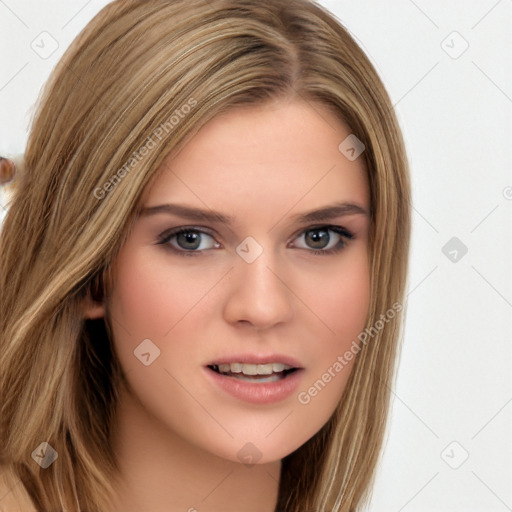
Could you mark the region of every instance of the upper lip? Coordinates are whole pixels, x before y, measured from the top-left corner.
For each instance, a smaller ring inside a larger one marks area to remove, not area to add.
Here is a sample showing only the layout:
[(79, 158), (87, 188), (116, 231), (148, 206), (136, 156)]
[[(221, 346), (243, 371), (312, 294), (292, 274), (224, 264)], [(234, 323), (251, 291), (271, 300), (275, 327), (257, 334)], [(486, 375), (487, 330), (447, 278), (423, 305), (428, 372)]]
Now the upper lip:
[(287, 355), (279, 354), (237, 354), (221, 356), (210, 362), (205, 366), (210, 366), (222, 364), (236, 363), (249, 364), (281, 363), (289, 366), (293, 368), (302, 368), (302, 365), (295, 359)]

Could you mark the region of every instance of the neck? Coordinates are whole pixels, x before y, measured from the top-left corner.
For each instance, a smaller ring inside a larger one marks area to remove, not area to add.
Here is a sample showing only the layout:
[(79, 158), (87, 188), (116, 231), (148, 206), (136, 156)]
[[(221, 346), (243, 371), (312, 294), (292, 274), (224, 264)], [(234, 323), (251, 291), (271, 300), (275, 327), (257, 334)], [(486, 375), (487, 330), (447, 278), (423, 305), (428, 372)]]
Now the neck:
[(123, 390), (118, 408), (113, 437), (113, 447), (120, 466), (119, 481), (114, 485), (116, 500), (114, 512), (138, 512), (145, 509), (154, 512), (260, 512), (273, 512), (276, 506), (281, 465), (280, 461), (264, 464), (246, 465), (221, 458), (189, 443), (152, 415), (128, 391)]

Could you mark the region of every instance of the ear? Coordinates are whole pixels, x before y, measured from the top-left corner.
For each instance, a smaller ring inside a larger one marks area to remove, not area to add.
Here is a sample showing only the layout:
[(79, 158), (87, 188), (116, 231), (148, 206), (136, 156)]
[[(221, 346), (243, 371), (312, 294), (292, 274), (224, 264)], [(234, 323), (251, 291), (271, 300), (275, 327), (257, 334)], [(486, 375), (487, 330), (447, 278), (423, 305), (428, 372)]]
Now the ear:
[(104, 285), (102, 271), (95, 276), (91, 282), (85, 298), (84, 299), (82, 304), (83, 314), (86, 319), (95, 319), (105, 317)]
[(85, 299), (83, 303), (83, 314), (86, 319), (95, 319), (104, 317), (105, 313), (104, 301), (98, 302), (93, 300), (91, 297), (90, 292)]

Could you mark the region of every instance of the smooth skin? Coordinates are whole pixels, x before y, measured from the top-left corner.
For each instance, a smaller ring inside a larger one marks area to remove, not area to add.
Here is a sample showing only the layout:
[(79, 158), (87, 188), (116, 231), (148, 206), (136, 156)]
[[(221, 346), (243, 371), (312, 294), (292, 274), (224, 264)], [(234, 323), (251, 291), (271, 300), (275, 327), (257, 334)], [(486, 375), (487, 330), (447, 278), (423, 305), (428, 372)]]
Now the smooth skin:
[[(307, 391), (348, 348), (365, 326), (370, 300), (368, 249), (369, 214), (362, 213), (343, 214), (322, 222), (297, 223), (292, 216), (341, 202), (353, 203), (370, 212), (369, 188), (362, 156), (351, 162), (337, 147), (352, 132), (322, 105), (293, 99), (255, 107), (240, 107), (211, 119), (178, 153), (167, 156), (154, 183), (143, 193), (143, 207), (150, 207), (170, 203), (217, 211), (234, 218), (233, 225), (187, 219), (166, 212), (140, 216), (114, 263), (114, 284), (106, 304), (87, 301), (84, 314), (87, 319), (111, 315), (115, 348), (131, 389), (122, 391), (113, 445), (122, 469), (117, 512), (240, 512), (272, 512), (276, 505), (281, 459), (305, 443), (328, 421), (340, 399), (355, 359), (342, 369), (306, 405), (298, 400), (298, 392)], [(297, 359), (304, 368), (298, 391), (278, 403), (252, 405), (229, 395), (206, 379), (204, 366), (224, 353), (284, 353)], [(250, 235), (264, 251), (250, 264), (235, 249)], [(147, 367), (133, 353), (148, 338), (161, 352)], [(178, 227), (194, 228), (193, 234), (175, 236), (160, 244), (165, 232)], [(338, 225), (353, 234), (353, 240), (326, 229)], [(313, 254), (314, 250), (322, 251), (345, 244), (338, 253)], [(245, 465), (240, 453), (254, 456), (255, 465)]]

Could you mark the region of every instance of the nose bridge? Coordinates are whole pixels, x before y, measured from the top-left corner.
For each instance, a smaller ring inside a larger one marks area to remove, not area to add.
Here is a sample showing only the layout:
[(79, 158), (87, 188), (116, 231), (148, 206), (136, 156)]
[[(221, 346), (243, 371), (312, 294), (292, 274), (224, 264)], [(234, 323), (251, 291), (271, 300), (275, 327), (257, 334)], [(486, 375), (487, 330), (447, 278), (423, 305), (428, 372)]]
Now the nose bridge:
[(229, 322), (247, 321), (258, 327), (267, 327), (273, 324), (288, 321), (292, 314), (291, 294), (284, 282), (284, 278), (279, 275), (278, 257), (270, 247), (265, 247), (253, 238), (248, 236), (237, 248), (238, 258), (235, 262), (235, 266), (232, 277), (234, 284), (227, 301), (225, 313)]
[(256, 293), (260, 293), (264, 294), (279, 290), (273, 290), (282, 284), (271, 270), (277, 266), (275, 264), (276, 260), (275, 255), (272, 254), (270, 249), (264, 251), (252, 261), (249, 262), (241, 258), (242, 261), (237, 262), (236, 271), (240, 276), (240, 280), (244, 285), (245, 288), (251, 289)]

